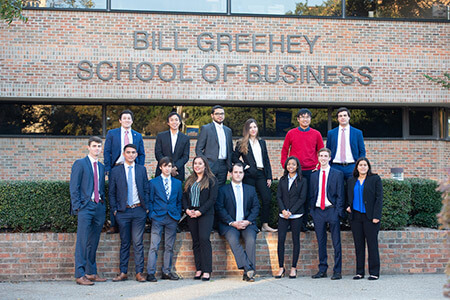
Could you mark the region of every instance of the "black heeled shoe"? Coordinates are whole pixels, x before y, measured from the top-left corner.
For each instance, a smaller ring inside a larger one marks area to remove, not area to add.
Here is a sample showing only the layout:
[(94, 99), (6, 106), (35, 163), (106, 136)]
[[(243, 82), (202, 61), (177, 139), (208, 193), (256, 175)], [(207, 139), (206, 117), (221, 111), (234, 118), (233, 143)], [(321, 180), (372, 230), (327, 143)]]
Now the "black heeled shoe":
[(285, 268), (283, 268), (283, 272), (279, 275), (273, 276), (277, 279), (280, 279), (285, 276), (285, 270), (286, 272)]
[(193, 279), (196, 280), (201, 280), (202, 278), (203, 273), (200, 273), (200, 275), (196, 276), (195, 275)]
[(204, 281), (209, 281), (211, 277), (211, 275), (208, 276), (210, 277), (203, 277), (202, 275), (201, 280)]
[(295, 279), (297, 276), (297, 268), (295, 271), (295, 275), (290, 275), (289, 273), (289, 278), (291, 279)]

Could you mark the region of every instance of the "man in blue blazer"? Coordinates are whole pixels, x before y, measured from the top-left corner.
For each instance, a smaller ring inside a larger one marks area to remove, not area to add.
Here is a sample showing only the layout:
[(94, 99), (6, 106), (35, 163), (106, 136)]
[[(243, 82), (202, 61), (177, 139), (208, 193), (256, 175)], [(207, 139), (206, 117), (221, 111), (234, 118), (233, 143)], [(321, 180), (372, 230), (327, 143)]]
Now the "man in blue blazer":
[[(129, 144), (133, 144), (137, 146), (137, 151), (138, 155), (135, 162), (140, 165), (145, 165), (145, 155), (143, 139), (141, 134), (131, 129), (131, 125), (133, 124), (134, 114), (129, 110), (123, 110), (119, 117), (120, 128), (113, 129), (108, 131), (106, 137), (104, 151), (104, 160), (106, 173), (108, 176), (111, 169), (116, 165), (124, 164), (124, 156), (122, 155), (122, 151), (125, 145)], [(118, 232), (116, 221), (112, 210), (110, 210), (110, 216), (111, 224), (110, 229), (106, 232), (109, 234)]]
[(355, 161), (361, 157), (365, 157), (366, 153), (362, 131), (349, 125), (350, 116), (350, 112), (346, 107), (342, 107), (337, 110), (337, 117), (339, 124), (339, 126), (329, 131), (327, 135), (327, 140), (326, 147), (331, 150), (331, 167), (339, 170), (343, 172), (345, 180), (352, 176), (352, 173), (355, 165)]
[[(190, 141), (188, 136), (179, 131), (179, 127), (181, 123), (181, 118), (177, 112), (171, 112), (166, 119), (170, 129), (166, 131), (159, 133), (156, 138), (155, 149), (155, 157), (158, 162), (164, 157), (170, 157), (173, 161), (171, 176), (183, 182), (185, 179), (185, 165), (189, 159)], [(155, 177), (159, 176), (162, 173), (160, 167), (156, 167)]]
[(144, 255), (143, 236), (147, 214), (149, 211), (149, 186), (147, 172), (145, 167), (136, 163), (135, 160), (138, 155), (137, 150), (137, 146), (133, 144), (129, 144), (124, 147), (123, 154), (126, 162), (122, 165), (116, 166), (111, 170), (109, 178), (109, 194), (111, 209), (119, 226), (121, 242), (120, 253), (120, 274), (112, 280), (115, 281), (123, 281), (128, 279), (127, 273), (131, 241), (133, 242), (136, 280), (140, 282), (147, 281), (143, 275), (144, 265)]
[[(219, 191), (218, 198), (216, 202), (215, 208), (219, 217), (219, 233), (225, 237), (230, 245), (236, 261), (238, 268), (244, 270), (243, 280), (253, 282), (254, 280), (256, 257), (256, 237), (259, 230), (256, 225), (256, 219), (259, 213), (260, 206), (254, 186), (242, 184), (244, 173), (244, 167), (242, 163), (238, 162), (232, 166), (232, 182), (222, 187)], [(244, 238), (245, 246), (245, 251), (240, 242), (240, 237)]]
[(78, 215), (77, 228), (77, 237), (75, 253), (75, 276), (77, 284), (84, 285), (93, 285), (94, 281), (101, 282), (107, 281), (97, 275), (96, 253), (102, 228), (105, 220), (105, 168), (98, 160), (102, 146), (102, 140), (98, 137), (91, 137), (88, 142), (88, 148), (89, 154), (84, 158), (78, 160), (73, 164), (70, 179), (70, 192), (71, 198), (72, 214)]
[(327, 148), (323, 148), (318, 151), (318, 158), (320, 165), (320, 170), (313, 173), (310, 178), (310, 212), (314, 222), (314, 227), (318, 243), (319, 261), (319, 271), (311, 278), (322, 278), (327, 277), (327, 224), (329, 224), (334, 250), (334, 264), (332, 280), (336, 280), (341, 279), (342, 259), (340, 229), (340, 217), (344, 217), (344, 176), (341, 171), (331, 168), (329, 164), (331, 157), (331, 151)]
[(178, 275), (172, 271), (172, 267), (173, 249), (176, 237), (177, 224), (181, 217), (181, 212), (182, 186), (181, 181), (171, 176), (173, 162), (170, 157), (164, 157), (159, 160), (158, 165), (161, 171), (161, 175), (155, 178), (150, 181), (150, 194), (149, 217), (152, 221), (151, 234), (151, 240), (148, 258), (147, 273), (147, 281), (156, 282), (157, 280), (155, 276), (156, 270), (157, 254), (163, 231), (165, 236), (164, 255), (161, 279), (178, 280)]
[(231, 171), (233, 146), (232, 141), (232, 133), (231, 129), (224, 125), (223, 122), (225, 118), (225, 112), (222, 106), (217, 105), (212, 108), (211, 113), (212, 122), (201, 127), (201, 130), (197, 142), (195, 150), (197, 156), (205, 156), (208, 160), (211, 170), (217, 178), (219, 187), (223, 186), (226, 182), (228, 171)]

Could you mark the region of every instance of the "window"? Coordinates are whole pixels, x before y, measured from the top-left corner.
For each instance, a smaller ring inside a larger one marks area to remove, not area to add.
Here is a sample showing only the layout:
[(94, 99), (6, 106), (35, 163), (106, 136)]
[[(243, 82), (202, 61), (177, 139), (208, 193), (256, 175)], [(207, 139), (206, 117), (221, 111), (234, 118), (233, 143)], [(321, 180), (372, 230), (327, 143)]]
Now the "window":
[(45, 0), (32, 0), (27, 3), (27, 7), (40, 7), (57, 8), (61, 8), (68, 9), (66, 8), (79, 9), (106, 9), (106, 0)]
[(227, 6), (227, 0), (198, 0), (194, 1), (178, 0), (169, 1), (151, 0), (111, 0), (111, 9), (132, 10), (136, 10), (163, 11), (186, 12), (198, 12), (221, 13), (226, 13), (227, 11), (226, 4)]
[(259, 14), (278, 15), (292, 15), (315, 16), (341, 16), (341, 0), (308, 0), (310, 1), (302, 0), (231, 0), (231, 12), (234, 13)]
[(433, 135), (433, 109), (418, 109), (410, 108), (409, 111), (409, 135), (414, 136), (429, 136)]

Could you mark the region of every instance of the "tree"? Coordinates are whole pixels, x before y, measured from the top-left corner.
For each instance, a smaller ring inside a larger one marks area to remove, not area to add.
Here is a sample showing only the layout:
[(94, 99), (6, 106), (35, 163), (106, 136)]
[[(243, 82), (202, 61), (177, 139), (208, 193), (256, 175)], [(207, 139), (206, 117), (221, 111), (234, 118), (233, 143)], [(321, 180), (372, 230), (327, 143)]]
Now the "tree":
[(449, 89), (450, 89), (450, 73), (444, 73), (444, 79), (439, 78), (435, 78), (425, 74), (424, 76), (428, 79), (432, 81), (442, 85), (444, 88)]
[(23, 21), (23, 22), (27, 22), (28, 18), (23, 15), (22, 12), (23, 8), (26, 6), (27, 2), (26, 0), (0, 0), (0, 20), (7, 23), (8, 25), (10, 24), (16, 19)]

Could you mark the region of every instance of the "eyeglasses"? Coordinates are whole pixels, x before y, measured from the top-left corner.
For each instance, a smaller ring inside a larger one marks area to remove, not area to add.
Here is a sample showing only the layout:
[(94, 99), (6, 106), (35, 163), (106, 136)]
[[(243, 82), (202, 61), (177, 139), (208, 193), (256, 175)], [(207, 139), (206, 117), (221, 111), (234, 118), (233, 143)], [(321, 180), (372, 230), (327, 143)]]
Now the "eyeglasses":
[(223, 112), (219, 113), (214, 113), (214, 115), (219, 116), (223, 116), (226, 114)]

